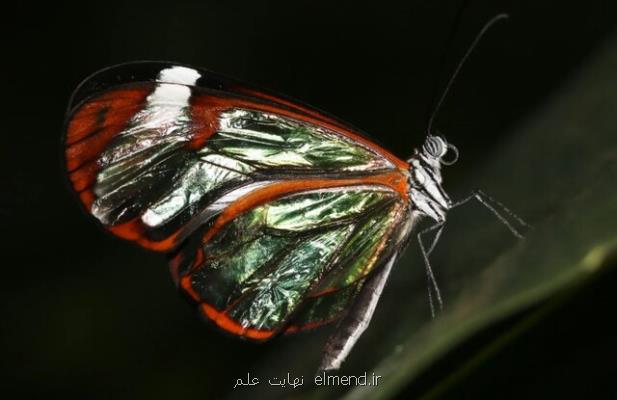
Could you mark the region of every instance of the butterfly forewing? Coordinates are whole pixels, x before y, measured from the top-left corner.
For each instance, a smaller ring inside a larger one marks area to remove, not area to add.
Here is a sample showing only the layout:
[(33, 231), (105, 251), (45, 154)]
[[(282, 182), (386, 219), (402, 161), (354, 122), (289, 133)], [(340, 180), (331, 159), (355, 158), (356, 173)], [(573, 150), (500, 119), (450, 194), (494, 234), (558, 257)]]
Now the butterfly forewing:
[(66, 164), (71, 182), (87, 210), (111, 232), (153, 250), (172, 251), (172, 275), (181, 288), (198, 304), (204, 315), (229, 332), (254, 339), (265, 339), (285, 330), (291, 332), (326, 323), (340, 315), (361, 288), (365, 277), (402, 243), (407, 231), (401, 228), (408, 212), (406, 164), (337, 120), (277, 96), (247, 87), (203, 70), (167, 64), (149, 63), (111, 68), (93, 76), (78, 88), (66, 125)]

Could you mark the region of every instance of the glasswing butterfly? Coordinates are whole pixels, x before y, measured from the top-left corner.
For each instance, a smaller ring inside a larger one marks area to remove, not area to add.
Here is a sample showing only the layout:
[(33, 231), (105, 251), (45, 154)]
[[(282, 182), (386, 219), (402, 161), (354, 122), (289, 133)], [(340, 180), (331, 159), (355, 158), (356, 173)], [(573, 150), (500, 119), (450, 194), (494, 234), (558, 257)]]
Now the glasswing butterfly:
[[(108, 232), (151, 250), (168, 253), (173, 281), (196, 305), (206, 319), (230, 334), (256, 341), (265, 341), (277, 335), (303, 331), (339, 320), (339, 327), (327, 343), (321, 369), (337, 369), (368, 324), (392, 267), (407, 242), (418, 219), (426, 216), (437, 223), (417, 235), (426, 265), (432, 312), (434, 295), (441, 306), (441, 298), (428, 258), (441, 232), (448, 210), (476, 198), (517, 235), (521, 236), (495, 208), (499, 207), (524, 224), (500, 203), (479, 192), (454, 204), (442, 188), (441, 165), (454, 163), (458, 150), (441, 137), (429, 134), (423, 145), (406, 162), (370, 140), (356, 128), (307, 105), (199, 68), (167, 62), (137, 62), (114, 66), (94, 73), (75, 89), (68, 108), (64, 140), (65, 164), (70, 183), (87, 212), (93, 215)], [(421, 235), (436, 230), (435, 239), (427, 250)]]

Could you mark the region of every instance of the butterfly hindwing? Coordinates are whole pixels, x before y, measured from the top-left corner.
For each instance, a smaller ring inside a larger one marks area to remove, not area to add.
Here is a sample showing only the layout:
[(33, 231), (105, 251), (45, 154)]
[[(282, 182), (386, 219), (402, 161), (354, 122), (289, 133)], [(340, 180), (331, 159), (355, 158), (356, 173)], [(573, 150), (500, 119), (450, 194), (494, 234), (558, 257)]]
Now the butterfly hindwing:
[[(321, 189), (292, 194), (251, 207), (221, 225), (214, 223), (202, 234), (202, 240), (182, 248), (175, 258), (175, 275), (180, 287), (199, 305), (204, 315), (215, 322), (218, 326), (235, 334), (254, 339), (267, 339), (282, 330), (298, 312), (301, 319), (295, 320), (293, 331), (333, 320), (353, 296), (354, 290), (345, 291), (351, 286), (359, 288), (363, 279), (403, 240), (401, 228), (406, 212), (397, 192), (377, 186), (350, 186), (327, 190)], [(334, 283), (321, 293), (315, 292), (324, 279)], [(370, 234), (375, 237), (359, 242), (359, 238)], [(360, 262), (350, 254), (360, 255)]]

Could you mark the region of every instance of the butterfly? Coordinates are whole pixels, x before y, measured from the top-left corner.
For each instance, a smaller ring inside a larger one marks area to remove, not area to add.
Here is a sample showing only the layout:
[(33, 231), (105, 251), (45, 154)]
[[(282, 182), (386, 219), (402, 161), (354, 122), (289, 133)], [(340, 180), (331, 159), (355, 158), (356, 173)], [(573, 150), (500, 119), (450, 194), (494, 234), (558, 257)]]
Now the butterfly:
[(442, 189), (441, 166), (453, 162), (447, 155), (459, 152), (441, 136), (430, 135), (408, 160), (402, 160), (375, 143), (353, 126), (304, 104), (199, 68), (167, 62), (137, 62), (114, 66), (94, 73), (77, 88), (70, 101), (64, 132), (65, 167), (70, 184), (85, 209), (110, 233), (147, 249), (169, 254), (172, 279), (208, 321), (229, 334), (259, 342), (339, 321), (340, 326), (327, 343), (322, 369), (338, 368), (368, 324), (391, 270), (420, 218), (432, 219), (436, 224), (418, 234), (433, 294), (441, 305), (441, 298), (428, 258), (435, 242), (427, 250), (421, 236), (433, 230), (440, 234), (449, 209), (475, 198), (503, 218), (480, 191), (455, 204)]

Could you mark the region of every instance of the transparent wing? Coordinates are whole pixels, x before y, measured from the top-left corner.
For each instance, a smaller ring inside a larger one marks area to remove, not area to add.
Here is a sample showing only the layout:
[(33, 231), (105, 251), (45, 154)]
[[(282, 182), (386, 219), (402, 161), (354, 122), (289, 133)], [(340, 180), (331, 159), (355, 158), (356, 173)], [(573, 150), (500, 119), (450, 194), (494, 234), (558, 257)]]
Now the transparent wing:
[(65, 146), (66, 167), (71, 184), (87, 210), (114, 234), (154, 250), (168, 251), (176, 247), (193, 232), (214, 217), (225, 206), (225, 195), (235, 198), (263, 184), (281, 180), (313, 179), (326, 176), (353, 177), (396, 171), (400, 161), (330, 118), (319, 115), (316, 111), (221, 79), (205, 71), (171, 64), (149, 63), (145, 72), (140, 69), (130, 73), (132, 66), (113, 67), (96, 74), (80, 86), (73, 98), (66, 125)]
[(233, 216), (224, 224), (213, 223), (198, 240), (182, 248), (172, 262), (172, 272), (182, 290), (198, 304), (203, 314), (221, 328), (234, 334), (257, 340), (267, 339), (282, 331), (293, 332), (318, 326), (336, 319), (353, 300), (365, 278), (387, 258), (403, 242), (408, 232), (404, 228), (408, 210), (396, 191), (376, 186), (354, 186), (325, 190), (311, 190), (275, 199)]

